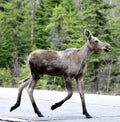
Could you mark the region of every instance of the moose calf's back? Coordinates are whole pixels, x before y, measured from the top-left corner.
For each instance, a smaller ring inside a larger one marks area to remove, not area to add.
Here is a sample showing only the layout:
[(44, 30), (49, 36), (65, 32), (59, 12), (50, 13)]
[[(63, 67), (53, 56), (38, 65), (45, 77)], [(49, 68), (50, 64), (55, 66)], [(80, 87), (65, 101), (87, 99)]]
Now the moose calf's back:
[[(54, 51), (40, 50), (35, 50), (37, 51), (33, 51), (29, 56), (29, 61), (28, 59), (30, 66), (31, 72), (35, 73), (36, 75), (36, 73), (40, 74), (44, 75), (42, 74), (56, 75), (60, 75), (64, 74), (64, 73), (67, 68), (66, 61), (65, 62), (64, 57), (62, 53), (58, 51)], [(34, 69), (35, 71), (35, 72), (33, 71)], [(32, 68), (33, 67), (35, 68)]]

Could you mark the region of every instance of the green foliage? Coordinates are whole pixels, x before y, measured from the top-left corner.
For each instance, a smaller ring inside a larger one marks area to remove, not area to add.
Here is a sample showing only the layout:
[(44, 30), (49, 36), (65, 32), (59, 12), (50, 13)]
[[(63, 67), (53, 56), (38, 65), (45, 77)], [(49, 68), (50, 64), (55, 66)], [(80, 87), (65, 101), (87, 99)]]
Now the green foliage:
[(35, 47), (43, 49), (49, 49), (50, 47), (50, 41), (48, 39), (49, 33), (46, 29), (46, 27), (50, 21), (49, 18), (51, 17), (53, 9), (56, 5), (60, 3), (60, 1), (52, 0), (40, 0), (36, 7), (37, 9), (35, 11), (35, 28), (34, 39), (34, 43), (32, 43), (36, 46)]
[[(108, 16), (109, 10), (113, 8), (114, 6), (109, 4), (109, 3), (103, 0), (90, 0), (92, 1), (82, 0), (84, 1), (80, 2), (80, 15), (82, 15), (82, 26), (85, 28), (89, 28), (93, 33), (93, 35), (99, 37), (100, 40), (106, 41), (110, 43), (111, 45), (113, 42), (113, 41), (111, 37), (112, 33), (110, 26), (110, 19), (109, 21)], [(105, 65), (104, 62), (104, 60), (109, 60), (109, 56), (108, 57), (104, 57), (107, 56), (103, 53), (99, 53), (99, 54), (94, 53), (90, 58), (88, 61), (88, 72), (86, 74), (85, 78), (87, 82), (84, 83), (91, 89), (95, 88), (94, 89), (94, 91), (99, 91), (99, 80), (102, 79), (106, 84), (107, 80), (101, 78), (103, 74), (100, 74), (101, 70), (101, 65)], [(108, 72), (104, 70), (103, 72)], [(106, 55), (111, 55), (112, 54), (108, 54)]]
[[(120, 6), (120, 0), (112, 1), (111, 0), (111, 4), (108, 0), (82, 0), (78, 1), (74, 0), (39, 0), (35, 1), (35, 14), (32, 19), (31, 11), (32, 11), (31, 1), (27, 0), (22, 1), (20, 0), (1, 0), (0, 3), (0, 65), (0, 86), (16, 86), (17, 82), (21, 79), (23, 79), (29, 75), (28, 65), (25, 65), (25, 62), (30, 51), (38, 48), (43, 49), (49, 49), (62, 50), (68, 48), (74, 47), (79, 48), (85, 43), (86, 39), (83, 33), (84, 29), (88, 29), (92, 32), (94, 36), (97, 36), (100, 40), (108, 42), (112, 45), (112, 52), (108, 54), (103, 53), (95, 54), (97, 53), (92, 54), (91, 58), (87, 61), (88, 67), (87, 71), (85, 75), (85, 86), (87, 91), (102, 93), (100, 92), (110, 93), (115, 92), (116, 94), (120, 94), (119, 86), (120, 82), (119, 78), (120, 76), (120, 68), (119, 64), (120, 60), (119, 56), (120, 54), (120, 47), (119, 49), (120, 41), (120, 36), (119, 32), (120, 26)], [(65, 88), (65, 84), (62, 78), (56, 77), (52, 77), (44, 76), (38, 83), (36, 87), (37, 88), (60, 90)], [(32, 34), (32, 24), (34, 24), (34, 31)], [(73, 84), (74, 88), (76, 88), (75, 82)]]
[(1, 68), (0, 71), (0, 86), (7, 87), (12, 87), (13, 83), (12, 85), (12, 77), (9, 70), (4, 69), (6, 68)]
[[(16, 1), (10, 0), (9, 2), (5, 2), (3, 5), (3, 11), (0, 11), (0, 30), (1, 39), (0, 44), (1, 42), (0, 49), (1, 53), (0, 55), (0, 59), (3, 59), (0, 62), (0, 67), (12, 67), (14, 62), (17, 61), (18, 61), (19, 64), (22, 63), (26, 55), (30, 50), (30, 40), (29, 36), (30, 32), (28, 23), (25, 23), (29, 20), (28, 19), (26, 15), (29, 13), (25, 10), (28, 8), (24, 9), (24, 8), (26, 4), (25, 2)], [(28, 29), (27, 31), (25, 28), (26, 26)]]
[(58, 7), (57, 5), (53, 10), (53, 13), (51, 18), (50, 19), (50, 23), (48, 24), (46, 29), (50, 31), (50, 35), (49, 39), (51, 42), (51, 48), (55, 49), (56, 46), (59, 50), (61, 49), (64, 49), (65, 47), (65, 43), (63, 42), (69, 41), (69, 37), (67, 33), (65, 32), (65, 28), (64, 17), (66, 16), (65, 11), (66, 13), (65, 9), (61, 6), (61, 3)]
[[(78, 12), (77, 14), (77, 9), (75, 7), (75, 3), (71, 0), (69, 0), (69, 2), (64, 0), (62, 3), (57, 6), (55, 6), (54, 10), (53, 8), (53, 13), (51, 19), (50, 17), (50, 22), (47, 27), (47, 30), (51, 31), (50, 32), (50, 38), (48, 38), (52, 41), (51, 46), (53, 48), (57, 47), (59, 50), (68, 48), (69, 47), (72, 45), (73, 47), (76, 47), (77, 44), (77, 47), (81, 47), (80, 42), (81, 42), (80, 38), (82, 37), (83, 33), (81, 35), (80, 30), (80, 18)], [(75, 46), (74, 45), (75, 43)]]
[(20, 69), (20, 79), (24, 79), (28, 76), (30, 72), (29, 71), (28, 65), (26, 64), (27, 65), (22, 65), (22, 67)]
[(39, 88), (42, 89), (55, 90), (61, 90), (65, 89), (65, 85), (63, 79), (62, 79), (59, 77), (54, 77), (54, 78), (51, 76), (49, 77), (45, 75), (45, 76), (42, 77), (39, 81), (36, 87), (38, 90)]

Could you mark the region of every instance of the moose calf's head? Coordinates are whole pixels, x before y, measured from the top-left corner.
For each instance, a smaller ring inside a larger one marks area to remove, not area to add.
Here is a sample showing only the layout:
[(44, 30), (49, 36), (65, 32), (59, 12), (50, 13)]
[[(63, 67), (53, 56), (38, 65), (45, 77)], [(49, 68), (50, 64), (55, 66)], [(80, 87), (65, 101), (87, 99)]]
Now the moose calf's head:
[(86, 36), (88, 39), (88, 47), (92, 50), (98, 52), (99, 51), (103, 51), (107, 52), (111, 51), (111, 45), (105, 42), (100, 41), (100, 40), (92, 35), (90, 31), (86, 30), (84, 32)]

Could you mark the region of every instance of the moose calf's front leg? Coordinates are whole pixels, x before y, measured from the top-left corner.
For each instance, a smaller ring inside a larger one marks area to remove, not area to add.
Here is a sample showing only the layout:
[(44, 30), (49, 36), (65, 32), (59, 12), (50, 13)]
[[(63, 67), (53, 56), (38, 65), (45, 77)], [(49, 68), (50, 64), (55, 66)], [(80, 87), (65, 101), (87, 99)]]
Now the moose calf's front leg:
[(92, 117), (87, 111), (85, 100), (84, 95), (83, 82), (83, 75), (81, 75), (83, 74), (79, 75), (76, 79), (78, 89), (81, 99), (82, 107), (83, 111), (83, 115), (85, 115), (87, 119), (88, 118), (92, 118)]

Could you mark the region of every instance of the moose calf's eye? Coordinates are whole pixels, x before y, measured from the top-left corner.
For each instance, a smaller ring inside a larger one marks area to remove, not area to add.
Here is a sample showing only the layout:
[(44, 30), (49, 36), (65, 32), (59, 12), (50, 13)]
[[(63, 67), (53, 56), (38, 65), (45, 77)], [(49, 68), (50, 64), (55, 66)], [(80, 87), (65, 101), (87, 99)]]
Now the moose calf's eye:
[(95, 40), (95, 43), (98, 43), (98, 40)]

